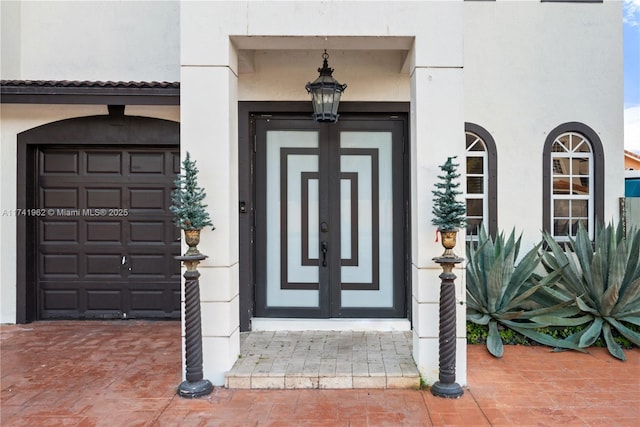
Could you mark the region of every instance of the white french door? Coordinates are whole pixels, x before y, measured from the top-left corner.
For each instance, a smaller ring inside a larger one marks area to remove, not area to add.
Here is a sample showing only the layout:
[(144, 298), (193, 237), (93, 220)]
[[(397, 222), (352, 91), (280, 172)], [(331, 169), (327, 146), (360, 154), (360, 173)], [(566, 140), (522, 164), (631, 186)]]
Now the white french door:
[(307, 119), (280, 119), (272, 118), (256, 121), (256, 315), (261, 316), (298, 317), (403, 317), (405, 313), (405, 286), (403, 262), (404, 246), (403, 183), (402, 162), (404, 122), (395, 120), (344, 120), (336, 124), (319, 124)]

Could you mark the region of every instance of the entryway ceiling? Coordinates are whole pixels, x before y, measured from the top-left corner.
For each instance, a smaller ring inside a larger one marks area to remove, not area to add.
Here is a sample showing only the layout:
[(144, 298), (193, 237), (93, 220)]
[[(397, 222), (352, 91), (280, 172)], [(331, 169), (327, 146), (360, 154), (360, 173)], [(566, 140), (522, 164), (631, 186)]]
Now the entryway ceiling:
[(254, 72), (253, 56), (255, 51), (262, 50), (315, 50), (368, 51), (376, 50), (393, 51), (400, 51), (402, 60), (398, 65), (398, 70), (403, 71), (408, 70), (408, 54), (413, 45), (414, 38), (406, 36), (392, 37), (388, 36), (270, 36), (230, 36), (231, 42), (237, 48), (239, 72), (244, 73)]

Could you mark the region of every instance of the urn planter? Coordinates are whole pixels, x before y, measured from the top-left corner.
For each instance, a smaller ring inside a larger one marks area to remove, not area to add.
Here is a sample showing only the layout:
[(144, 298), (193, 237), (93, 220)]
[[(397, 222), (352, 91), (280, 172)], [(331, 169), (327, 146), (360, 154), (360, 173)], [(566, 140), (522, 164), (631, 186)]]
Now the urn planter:
[(200, 237), (201, 229), (185, 229), (184, 232), (185, 242), (189, 248), (185, 254), (185, 256), (194, 256), (201, 255), (197, 247), (200, 242)]

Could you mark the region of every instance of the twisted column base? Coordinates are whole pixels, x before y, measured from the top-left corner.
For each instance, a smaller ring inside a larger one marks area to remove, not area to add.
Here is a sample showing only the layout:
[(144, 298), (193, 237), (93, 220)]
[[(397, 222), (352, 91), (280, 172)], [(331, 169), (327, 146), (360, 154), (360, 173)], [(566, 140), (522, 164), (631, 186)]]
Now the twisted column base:
[(177, 392), (181, 397), (192, 398), (200, 397), (211, 393), (213, 389), (213, 385), (209, 380), (203, 379), (203, 367), (202, 344), (201, 321), (199, 286), (199, 279), (200, 275), (197, 269), (198, 263), (208, 257), (202, 254), (190, 255), (186, 254), (175, 258), (184, 263), (187, 269), (183, 276), (185, 279), (185, 340), (186, 380), (179, 385)]
[(463, 258), (453, 257), (443, 257), (432, 259), (437, 263), (441, 265), (443, 269), (443, 273), (439, 276), (441, 280), (439, 316), (439, 380), (431, 386), (431, 391), (434, 396), (449, 398), (459, 398), (464, 392), (461, 386), (455, 382), (456, 336), (456, 312), (455, 289), (454, 281), (456, 276), (452, 271), (455, 265), (463, 261)]
[(180, 396), (186, 398), (195, 398), (207, 395), (213, 391), (213, 385), (209, 380), (203, 379), (195, 382), (184, 381), (180, 384), (177, 391)]

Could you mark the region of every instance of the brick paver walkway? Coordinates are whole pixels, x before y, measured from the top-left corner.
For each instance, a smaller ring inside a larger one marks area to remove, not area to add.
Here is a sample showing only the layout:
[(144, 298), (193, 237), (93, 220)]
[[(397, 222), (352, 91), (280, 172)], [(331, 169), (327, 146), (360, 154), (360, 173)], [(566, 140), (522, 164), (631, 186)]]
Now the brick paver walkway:
[(484, 346), (467, 346), (469, 386), (460, 400), (433, 397), (428, 390), (390, 389), (241, 390), (216, 387), (211, 395), (198, 399), (183, 399), (175, 394), (182, 377), (180, 324), (175, 322), (113, 321), (72, 322), (60, 321), (6, 326), (0, 326), (0, 423), (2, 427), (25, 426), (211, 426), (234, 427), (261, 426), (388, 426), (392, 427), (413, 426), (582, 426), (640, 426), (640, 349), (626, 350), (627, 362), (621, 362), (610, 356), (605, 349), (593, 348), (586, 354), (571, 352), (554, 353), (545, 347), (507, 346), (503, 358), (497, 359), (488, 354)]

